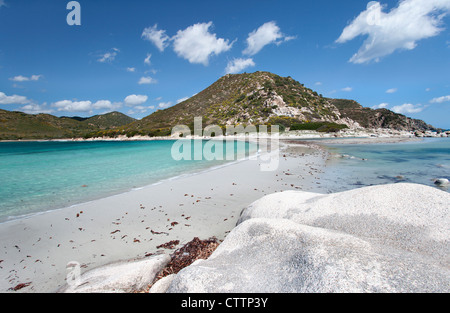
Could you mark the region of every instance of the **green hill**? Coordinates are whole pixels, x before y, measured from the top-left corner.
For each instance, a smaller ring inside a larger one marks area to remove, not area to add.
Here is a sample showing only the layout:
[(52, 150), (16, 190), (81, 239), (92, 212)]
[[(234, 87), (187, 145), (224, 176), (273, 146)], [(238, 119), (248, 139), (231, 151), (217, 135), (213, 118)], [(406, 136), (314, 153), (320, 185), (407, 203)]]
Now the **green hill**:
[(116, 128), (129, 124), (135, 121), (135, 119), (128, 116), (122, 113), (118, 112), (113, 112), (105, 114), (93, 116), (82, 121), (84, 124), (104, 130)]
[(13, 112), (0, 109), (0, 140), (38, 139), (54, 139), (82, 137), (89, 133), (95, 132), (104, 129), (110, 129), (125, 125), (135, 120), (119, 112), (114, 112), (103, 115), (92, 117), (81, 121), (75, 118), (65, 117), (58, 117), (47, 114), (41, 114), (33, 115), (20, 112)]

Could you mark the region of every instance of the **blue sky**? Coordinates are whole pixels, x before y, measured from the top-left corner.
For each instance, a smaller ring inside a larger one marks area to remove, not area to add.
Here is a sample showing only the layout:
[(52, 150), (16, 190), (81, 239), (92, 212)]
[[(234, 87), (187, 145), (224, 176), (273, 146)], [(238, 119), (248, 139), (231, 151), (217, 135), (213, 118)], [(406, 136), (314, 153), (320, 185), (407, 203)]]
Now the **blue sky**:
[(325, 96), (336, 98), (354, 99), (367, 107), (384, 107), (442, 128), (450, 128), (450, 0), (357, 1), (353, 0), (337, 1), (325, 0), (307, 1), (235, 0), (223, 1), (153, 1), (79, 0), (81, 25), (68, 26), (67, 15), (74, 10), (65, 8), (70, 1), (56, 0), (0, 0), (0, 108), (35, 113), (49, 113), (59, 116), (87, 116), (117, 110), (139, 119), (155, 111), (172, 105), (199, 92), (227, 73), (269, 71), (282, 76), (290, 76)]

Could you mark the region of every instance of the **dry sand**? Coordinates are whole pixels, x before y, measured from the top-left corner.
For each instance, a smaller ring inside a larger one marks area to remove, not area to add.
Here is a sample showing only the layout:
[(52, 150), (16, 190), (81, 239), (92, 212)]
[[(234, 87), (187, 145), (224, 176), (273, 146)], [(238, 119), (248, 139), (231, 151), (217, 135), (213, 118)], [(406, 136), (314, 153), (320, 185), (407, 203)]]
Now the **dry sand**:
[(16, 292), (55, 292), (64, 285), (67, 273), (66, 266), (71, 262), (79, 262), (82, 272), (113, 262), (144, 257), (162, 250), (167, 254), (174, 251), (156, 247), (171, 241), (179, 240), (179, 247), (196, 237), (207, 239), (214, 236), (221, 240), (234, 228), (242, 210), (255, 201), (265, 195), (286, 190), (301, 190), (312, 191), (317, 183), (328, 153), (320, 149), (311, 149), (303, 145), (289, 144), (281, 149), (279, 166), (276, 171), (268, 172), (260, 171), (259, 161), (247, 160), (238, 162), (219, 168), (145, 187), (141, 189), (75, 206), (0, 224), (0, 292), (6, 292), (22, 283), (27, 285)]

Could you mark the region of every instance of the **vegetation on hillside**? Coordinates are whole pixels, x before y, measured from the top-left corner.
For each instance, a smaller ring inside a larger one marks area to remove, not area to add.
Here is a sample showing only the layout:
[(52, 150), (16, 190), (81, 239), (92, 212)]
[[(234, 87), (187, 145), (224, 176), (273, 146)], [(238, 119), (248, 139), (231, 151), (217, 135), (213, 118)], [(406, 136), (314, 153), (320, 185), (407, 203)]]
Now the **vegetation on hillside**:
[(195, 117), (202, 117), (205, 125), (218, 125), (223, 127), (227, 125), (250, 124), (254, 125), (271, 124), (271, 119), (278, 116), (282, 117), (284, 112), (291, 110), (286, 116), (293, 119), (297, 123), (312, 121), (322, 121), (325, 116), (327, 120), (333, 121), (339, 119), (339, 112), (323, 97), (290, 77), (285, 78), (268, 72), (255, 72), (257, 73), (226, 75), (204, 90), (191, 98), (168, 109), (158, 111), (147, 117), (128, 125), (125, 129), (145, 133), (158, 129), (168, 130), (177, 125), (189, 125)]
[(376, 110), (364, 107), (355, 101), (343, 99), (327, 99), (340, 111), (342, 116), (353, 120), (359, 123), (363, 128), (386, 128), (398, 130), (437, 130), (432, 126), (420, 120), (409, 118), (401, 114), (395, 113), (387, 109), (378, 109)]
[(33, 115), (20, 112), (12, 112), (4, 110), (0, 110), (0, 140), (43, 139), (51, 139), (72, 138), (83, 137), (87, 134), (102, 130), (107, 131), (107, 130), (128, 124), (135, 120), (119, 112), (114, 112), (85, 119), (65, 117), (58, 117), (48, 114), (41, 114)]

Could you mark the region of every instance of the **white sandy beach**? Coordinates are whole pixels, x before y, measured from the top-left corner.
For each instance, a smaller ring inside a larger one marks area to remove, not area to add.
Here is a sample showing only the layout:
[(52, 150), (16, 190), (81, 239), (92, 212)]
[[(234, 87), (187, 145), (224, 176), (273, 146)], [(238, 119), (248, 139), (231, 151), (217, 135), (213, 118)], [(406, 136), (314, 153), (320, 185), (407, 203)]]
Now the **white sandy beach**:
[(190, 241), (195, 237), (206, 239), (214, 236), (222, 240), (236, 225), (242, 210), (250, 204), (265, 195), (286, 190), (311, 190), (319, 176), (328, 154), (322, 150), (313, 150), (305, 146), (292, 145), (281, 152), (280, 165), (275, 172), (260, 172), (259, 161), (247, 160), (193, 175), (166, 181), (129, 192), (79, 205), (0, 224), (0, 239), (2, 250), (0, 254), (0, 292), (5, 292), (21, 284), (30, 284), (17, 292), (55, 292), (64, 285), (67, 273), (66, 265), (70, 262), (79, 262), (82, 272), (113, 262), (144, 257), (162, 250), (169, 254), (171, 250), (157, 249), (157, 246), (173, 240), (179, 240), (181, 245)]

